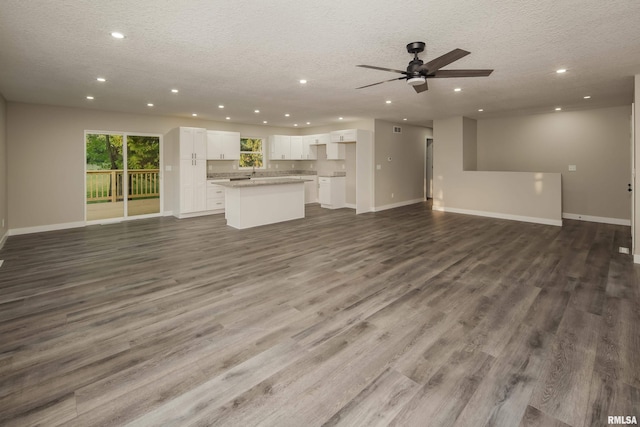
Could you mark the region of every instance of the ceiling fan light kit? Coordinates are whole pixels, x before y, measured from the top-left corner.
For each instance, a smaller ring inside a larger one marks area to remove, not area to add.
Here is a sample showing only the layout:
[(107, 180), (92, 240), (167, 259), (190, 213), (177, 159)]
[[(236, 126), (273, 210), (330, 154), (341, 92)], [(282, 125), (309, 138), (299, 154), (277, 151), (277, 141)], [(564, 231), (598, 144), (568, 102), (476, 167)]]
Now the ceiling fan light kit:
[(424, 84), (426, 81), (426, 77), (422, 76), (417, 76), (419, 77), (412, 77), (407, 79), (407, 84), (411, 85), (412, 86), (416, 86)]
[(444, 70), (440, 69), (470, 54), (470, 52), (460, 49), (455, 49), (446, 54), (425, 63), (417, 55), (424, 51), (426, 44), (423, 42), (414, 42), (407, 44), (406, 48), (409, 53), (415, 56), (409, 63), (405, 71), (374, 66), (366, 65), (356, 65), (360, 67), (402, 74), (404, 76), (356, 88), (360, 89), (396, 80), (406, 80), (408, 85), (412, 86), (417, 93), (428, 90), (427, 79), (433, 78), (474, 77), (480, 77), (489, 76), (493, 70), (489, 69)]

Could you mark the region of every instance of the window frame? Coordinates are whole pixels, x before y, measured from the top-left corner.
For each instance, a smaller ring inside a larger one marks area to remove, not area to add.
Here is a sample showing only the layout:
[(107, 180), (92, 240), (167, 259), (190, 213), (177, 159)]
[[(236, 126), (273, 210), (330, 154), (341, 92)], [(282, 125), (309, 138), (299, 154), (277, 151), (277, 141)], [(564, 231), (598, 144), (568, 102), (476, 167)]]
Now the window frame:
[[(262, 167), (255, 167), (255, 169), (261, 170), (266, 168), (266, 163), (265, 146), (267, 138), (260, 136), (241, 136), (240, 141), (240, 158), (238, 161), (238, 170), (253, 170), (255, 166), (241, 166), (240, 163), (243, 154), (260, 154), (262, 157)], [(251, 151), (242, 151), (242, 139), (259, 139), (262, 141), (261, 148), (261, 152)]]

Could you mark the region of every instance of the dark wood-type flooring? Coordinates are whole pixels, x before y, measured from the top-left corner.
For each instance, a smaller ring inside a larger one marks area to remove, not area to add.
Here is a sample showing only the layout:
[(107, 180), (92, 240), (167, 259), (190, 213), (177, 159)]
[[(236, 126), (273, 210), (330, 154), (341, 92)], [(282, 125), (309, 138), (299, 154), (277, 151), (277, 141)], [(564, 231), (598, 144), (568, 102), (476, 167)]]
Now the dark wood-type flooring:
[(350, 210), (328, 210), (308, 205), (306, 219), (240, 231), (228, 228), (222, 215), (180, 220), (168, 217), (21, 236), (10, 237), (0, 253), (5, 262), (0, 269), (0, 425), (267, 426), (606, 426), (608, 415), (640, 415), (640, 321), (638, 272), (629, 255), (618, 254), (618, 246), (630, 246), (630, 227), (570, 221), (559, 227), (435, 212), (423, 203), (402, 208), (357, 216)]

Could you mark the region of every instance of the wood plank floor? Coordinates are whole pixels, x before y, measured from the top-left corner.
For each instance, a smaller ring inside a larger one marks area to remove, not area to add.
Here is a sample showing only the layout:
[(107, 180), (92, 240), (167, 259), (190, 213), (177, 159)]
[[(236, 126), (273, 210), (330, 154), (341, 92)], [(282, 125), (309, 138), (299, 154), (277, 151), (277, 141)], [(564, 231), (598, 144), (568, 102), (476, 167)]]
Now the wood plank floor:
[(308, 204), (306, 219), (240, 231), (226, 227), (223, 215), (187, 219), (157, 218), (9, 238), (0, 254), (5, 263), (0, 269), (0, 425), (264, 426), (606, 426), (608, 415), (640, 416), (640, 270), (616, 248), (630, 245), (630, 227), (566, 220), (563, 228), (431, 211), (426, 203), (386, 211), (356, 216), (352, 210), (327, 210)]

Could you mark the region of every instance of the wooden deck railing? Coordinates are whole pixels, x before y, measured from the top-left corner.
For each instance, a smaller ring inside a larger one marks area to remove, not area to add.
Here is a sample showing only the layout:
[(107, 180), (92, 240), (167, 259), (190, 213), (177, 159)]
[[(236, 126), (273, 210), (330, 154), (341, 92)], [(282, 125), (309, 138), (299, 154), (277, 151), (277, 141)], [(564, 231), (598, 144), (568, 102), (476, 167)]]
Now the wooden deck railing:
[[(86, 199), (88, 203), (103, 202), (114, 202), (123, 200), (123, 170), (91, 170), (87, 172), (87, 188)], [(159, 190), (160, 186), (159, 175), (159, 169), (145, 169), (143, 170), (129, 170), (127, 174), (128, 192), (128, 199), (152, 198), (159, 197)]]

